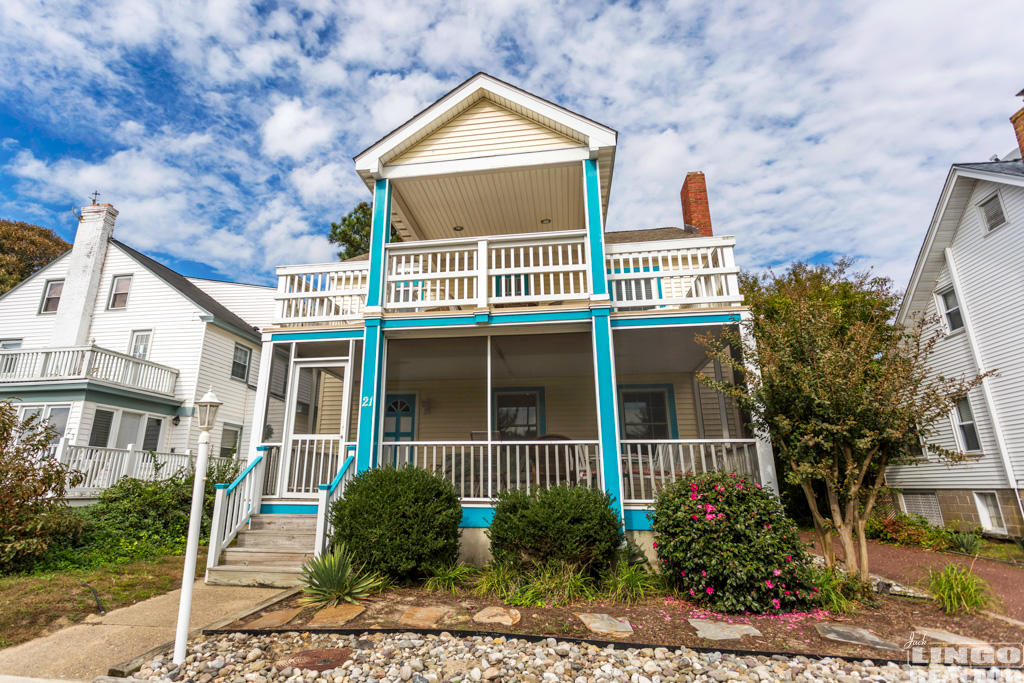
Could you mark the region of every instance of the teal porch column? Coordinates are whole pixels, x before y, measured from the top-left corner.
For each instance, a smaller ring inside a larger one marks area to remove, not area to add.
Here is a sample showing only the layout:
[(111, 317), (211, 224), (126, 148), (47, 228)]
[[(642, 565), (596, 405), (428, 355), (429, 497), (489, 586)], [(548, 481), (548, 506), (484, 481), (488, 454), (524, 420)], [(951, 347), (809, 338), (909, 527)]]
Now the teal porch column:
[(390, 180), (380, 178), (375, 184), (370, 239), (368, 292), (364, 316), (365, 334), (364, 339), (359, 402), (356, 462), (356, 474), (361, 473), (374, 465), (377, 459), (380, 406), (383, 389), (382, 382), (384, 354), (384, 341), (381, 320), (386, 264), (385, 246), (390, 238), (391, 194)]

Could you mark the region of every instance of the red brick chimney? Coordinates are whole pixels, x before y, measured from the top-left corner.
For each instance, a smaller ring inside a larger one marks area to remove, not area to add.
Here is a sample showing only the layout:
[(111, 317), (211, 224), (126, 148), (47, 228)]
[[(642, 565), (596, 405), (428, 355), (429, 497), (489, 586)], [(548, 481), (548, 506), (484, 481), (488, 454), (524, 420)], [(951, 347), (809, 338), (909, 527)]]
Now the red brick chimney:
[(712, 227), (704, 172), (687, 172), (680, 193), (684, 225), (696, 227), (701, 235), (712, 237)]
[[(1010, 120), (1014, 128), (1019, 149), (1023, 159), (1024, 157), (1024, 107), (1023, 107), (1010, 117)], [(1024, 89), (1017, 94), (1018, 97), (1024, 97)]]

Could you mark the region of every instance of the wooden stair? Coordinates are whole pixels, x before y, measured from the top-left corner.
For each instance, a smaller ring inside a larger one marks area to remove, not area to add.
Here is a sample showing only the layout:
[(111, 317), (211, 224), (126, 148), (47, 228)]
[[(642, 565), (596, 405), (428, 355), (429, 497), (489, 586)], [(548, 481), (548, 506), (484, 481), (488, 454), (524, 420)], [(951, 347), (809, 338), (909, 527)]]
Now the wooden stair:
[(302, 567), (305, 561), (314, 554), (316, 516), (309, 514), (257, 514), (251, 518), (249, 526), (238, 533), (234, 543), (223, 551), (216, 566), (207, 570), (206, 583), (216, 585), (291, 587), (299, 585)]

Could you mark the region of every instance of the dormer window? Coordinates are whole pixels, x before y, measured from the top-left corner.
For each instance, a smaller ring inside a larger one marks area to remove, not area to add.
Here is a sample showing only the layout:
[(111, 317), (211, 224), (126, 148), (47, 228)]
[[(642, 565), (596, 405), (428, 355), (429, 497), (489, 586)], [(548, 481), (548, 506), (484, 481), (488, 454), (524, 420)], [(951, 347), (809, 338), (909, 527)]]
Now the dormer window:
[(979, 203), (979, 207), (986, 225), (987, 230), (991, 231), (1003, 225), (1007, 222), (1000, 200), (999, 194), (997, 193)]
[(58, 310), (59, 303), (63, 288), (64, 280), (54, 280), (45, 282), (44, 295), (40, 310), (41, 313), (54, 313)]
[(955, 290), (951, 287), (943, 291), (939, 292), (939, 297), (948, 328), (951, 333), (964, 327), (963, 317)]
[(108, 306), (109, 309), (122, 309), (126, 308), (132, 281), (132, 275), (120, 275), (113, 278)]

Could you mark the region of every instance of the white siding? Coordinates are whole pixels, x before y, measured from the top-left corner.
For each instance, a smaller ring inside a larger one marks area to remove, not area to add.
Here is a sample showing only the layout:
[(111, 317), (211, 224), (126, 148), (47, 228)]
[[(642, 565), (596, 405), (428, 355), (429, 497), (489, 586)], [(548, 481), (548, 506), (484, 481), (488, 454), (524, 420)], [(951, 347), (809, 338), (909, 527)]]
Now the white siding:
[(22, 348), (38, 348), (50, 345), (56, 317), (54, 314), (39, 314), (45, 284), (48, 280), (63, 279), (67, 274), (68, 255), (64, 255), (39, 272), (29, 278), (20, 285), (0, 298), (0, 339), (19, 338), (23, 340)]
[(195, 285), (254, 327), (263, 329), (271, 325), (275, 316), (276, 304), (274, 298), (276, 291), (274, 287), (228, 282), (198, 278), (187, 278)]

